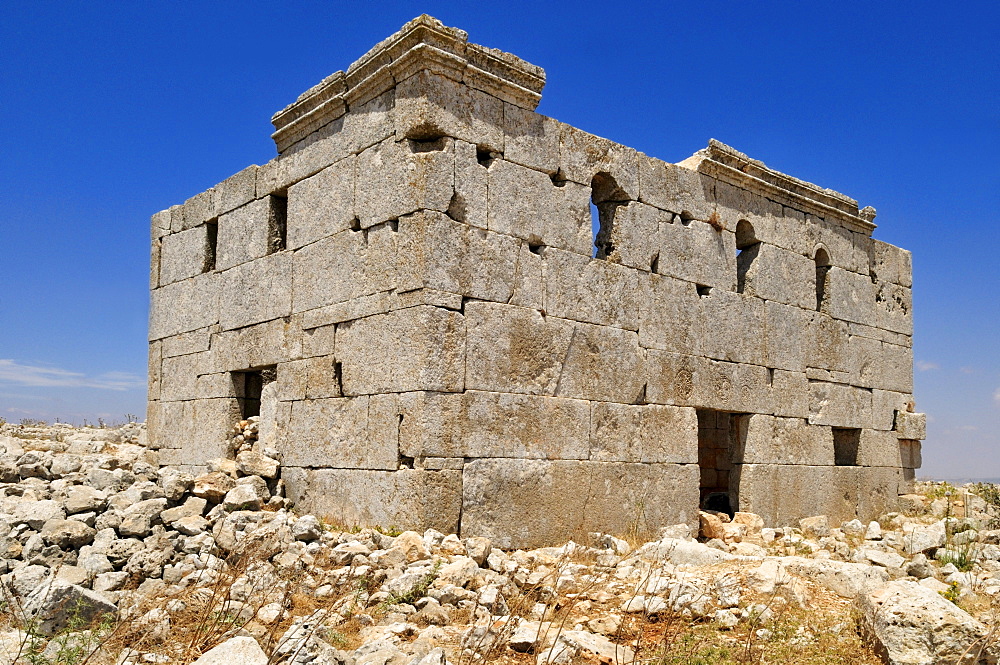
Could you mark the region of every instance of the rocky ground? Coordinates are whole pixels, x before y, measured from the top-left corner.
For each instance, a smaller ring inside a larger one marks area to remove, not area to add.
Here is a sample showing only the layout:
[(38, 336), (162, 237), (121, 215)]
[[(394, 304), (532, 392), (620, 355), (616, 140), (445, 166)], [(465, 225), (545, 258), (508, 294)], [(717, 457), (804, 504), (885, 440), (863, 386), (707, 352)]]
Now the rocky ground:
[(198, 478), (159, 465), (155, 452), (143, 448), (143, 425), (104, 429), (4, 424), (0, 434), (0, 663), (148, 663), (350, 665), (456, 665), (484, 662), (571, 663), (996, 663), (1000, 648), (993, 634), (1000, 591), (1000, 494), (994, 486), (958, 488), (928, 482), (902, 500), (901, 511), (867, 524), (855, 521), (833, 526), (821, 515), (781, 529), (764, 528), (758, 516), (702, 514), (700, 534), (683, 525), (666, 528), (654, 542), (629, 542), (606, 534), (591, 534), (585, 542), (528, 551), (503, 552), (485, 539), (438, 533), (343, 527), (286, 506), (276, 452), (256, 445), (254, 423), (244, 423), (234, 438), (234, 460), (217, 460)]

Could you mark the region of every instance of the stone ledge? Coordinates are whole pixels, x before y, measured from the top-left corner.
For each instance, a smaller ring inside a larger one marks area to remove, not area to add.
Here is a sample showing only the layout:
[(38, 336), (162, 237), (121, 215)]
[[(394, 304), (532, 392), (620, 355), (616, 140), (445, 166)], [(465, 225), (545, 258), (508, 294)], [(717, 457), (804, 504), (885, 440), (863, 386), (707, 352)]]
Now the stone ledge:
[(407, 23), (396, 33), (378, 44), (345, 71), (336, 72), (302, 94), (295, 102), (274, 115), (271, 121), (276, 130), (272, 135), (279, 153), (323, 126), (348, 112), (351, 106), (359, 105), (382, 94), (400, 82), (422, 70), (433, 71), (527, 110), (533, 110), (539, 102), (545, 82), (544, 70), (509, 53), (469, 43), (465, 31), (444, 26), (441, 22), (427, 15), (422, 15)]
[(857, 201), (835, 191), (823, 188), (772, 169), (725, 144), (711, 138), (708, 147), (677, 164), (716, 178), (734, 186), (759, 193), (778, 202), (832, 221), (839, 222), (851, 230), (870, 236), (876, 226), (873, 222), (876, 212), (874, 208), (868, 207), (859, 210)]

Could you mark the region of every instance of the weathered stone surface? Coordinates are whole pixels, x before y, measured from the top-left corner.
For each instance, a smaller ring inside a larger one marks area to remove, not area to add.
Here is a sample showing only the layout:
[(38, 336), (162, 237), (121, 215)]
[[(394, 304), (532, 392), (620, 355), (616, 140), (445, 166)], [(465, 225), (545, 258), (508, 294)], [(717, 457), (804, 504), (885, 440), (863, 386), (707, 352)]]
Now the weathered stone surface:
[(154, 289), (151, 294), (149, 336), (150, 340), (161, 339), (165, 337), (206, 327), (218, 322), (219, 318), (219, 285), (214, 274), (208, 273)]
[(159, 285), (165, 285), (196, 276), (207, 271), (210, 266), (210, 258), (207, 225), (201, 225), (194, 228), (167, 236), (163, 238), (160, 250), (160, 256)]
[(544, 300), (546, 313), (557, 317), (604, 326), (611, 326), (633, 331), (638, 330), (639, 292), (638, 273), (633, 269), (603, 260), (593, 260), (588, 257), (547, 247), (541, 254), (546, 263)]
[(858, 599), (861, 612), (860, 624), (862, 636), (886, 662), (895, 665), (930, 665), (934, 663), (957, 662), (970, 658), (975, 662), (995, 663), (1000, 655), (989, 637), (988, 629), (956, 605), (935, 592), (912, 581), (899, 580), (861, 594)]
[(588, 458), (588, 429), (590, 421), (590, 405), (582, 400), (515, 394), (470, 391), (463, 394), (419, 392), (400, 395), (400, 403), (399, 452), (406, 457), (419, 458), (424, 457), (467, 458), (490, 457), (582, 459)]
[(644, 389), (642, 370), (644, 353), (638, 344), (638, 333), (614, 328), (581, 323), (575, 325), (555, 394), (561, 397), (617, 402), (628, 404), (635, 403), (642, 396)]
[[(696, 465), (601, 463), (603, 462), (484, 459), (465, 464), (463, 488), (462, 534), (485, 536), (502, 548), (522, 548), (565, 540), (569, 537), (584, 538), (588, 532), (623, 533), (633, 524), (637, 530), (654, 532), (660, 527), (679, 522), (692, 522), (697, 519), (698, 470)], [(525, 487), (534, 489), (525, 493)]]
[(488, 168), (488, 228), (495, 232), (516, 237), (536, 244), (570, 251), (587, 257), (591, 256), (593, 244), (589, 206), (590, 188), (574, 182), (553, 182), (549, 175), (498, 158)]
[(514, 238), (458, 222), (440, 213), (428, 211), (414, 214), (399, 221), (399, 280), (407, 289), (428, 288), (494, 302), (508, 302), (513, 294), (515, 270), (520, 243)]
[(821, 466), (834, 464), (834, 449), (832, 432), (829, 427), (811, 425), (801, 419), (774, 417), (766, 415), (751, 415), (745, 420), (746, 431), (739, 436), (744, 448), (736, 454), (746, 464), (799, 464)]
[(465, 315), (467, 328), (466, 369), (466, 389), (502, 392), (553, 395), (557, 387), (573, 331), (573, 323), (557, 318), (544, 316), (537, 310), (493, 303), (474, 302), (466, 304)]
[(234, 267), (219, 274), (221, 286), (219, 322), (224, 330), (239, 328), (289, 315), (292, 310), (292, 256), (284, 251)]
[(695, 409), (656, 405), (628, 405), (594, 401), (591, 408), (590, 427), (590, 460), (607, 462), (629, 462), (697, 464), (697, 424)]
[(349, 229), (355, 214), (354, 200), (356, 169), (354, 156), (339, 161), (316, 174), (297, 183), (288, 189), (287, 232), (287, 247), (294, 250), (315, 241)]
[(416, 529), (432, 528), (448, 533), (457, 531), (462, 501), (462, 473), (458, 471), (430, 471), (407, 469), (392, 472), (382, 471), (327, 469), (309, 470), (286, 467), (283, 471), (289, 497), (305, 510), (327, 516), (336, 523), (347, 525), (363, 525), (409, 527)]
[(683, 222), (676, 218), (673, 222), (660, 222), (658, 232), (658, 258), (657, 272), (683, 280), (728, 291), (734, 291), (736, 286), (735, 247), (735, 237), (732, 231), (718, 230), (708, 223), (694, 219)]
[(810, 381), (811, 400), (810, 405), (809, 423), (817, 425), (830, 425), (839, 427), (866, 428), (871, 426), (872, 404), (872, 391), (848, 385), (823, 381)]
[(38, 586), (28, 595), (24, 602), (24, 613), (35, 621), (35, 629), (43, 635), (50, 636), (63, 630), (69, 626), (73, 617), (85, 621), (97, 620), (103, 614), (117, 614), (117, 608), (98, 593), (56, 578), (50, 580)]
[(394, 470), (399, 466), (397, 442), (383, 438), (370, 421), (369, 396), (350, 397), (308, 400), (293, 402), (291, 406), (291, 418), (286, 436), (279, 447), (284, 464), (293, 466), (339, 468), (381, 469)]
[(361, 152), (356, 161), (357, 177), (355, 192), (355, 208), (362, 229), (423, 209), (445, 212), (450, 204), (454, 190), (454, 140), (444, 137), (425, 144), (414, 140), (386, 140)]
[[(343, 391), (345, 395), (354, 395), (421, 390), (458, 391), (463, 389), (465, 358), (465, 319), (460, 313), (429, 306), (418, 306), (343, 324), (338, 328), (336, 354), (342, 364)], [(406, 348), (399, 345), (400, 339), (407, 339)]]
[(218, 233), (216, 259), (216, 269), (223, 270), (266, 256), (276, 249), (275, 244), (278, 234), (272, 201), (271, 197), (263, 197), (221, 216), (218, 221)]
[(268, 657), (253, 637), (245, 636), (237, 636), (229, 639), (208, 651), (194, 661), (192, 665), (230, 665), (236, 663), (243, 665), (267, 665)]
[(504, 150), (504, 137), (502, 132), (504, 103), (496, 97), (438, 74), (423, 70), (396, 83), (396, 106), (394, 116), (397, 135), (416, 138), (425, 138), (430, 130), (499, 152)]
[(759, 242), (741, 251), (738, 261), (743, 277), (743, 293), (769, 301), (785, 304), (804, 309), (813, 309), (815, 305), (815, 263), (803, 255), (781, 249), (766, 243)]

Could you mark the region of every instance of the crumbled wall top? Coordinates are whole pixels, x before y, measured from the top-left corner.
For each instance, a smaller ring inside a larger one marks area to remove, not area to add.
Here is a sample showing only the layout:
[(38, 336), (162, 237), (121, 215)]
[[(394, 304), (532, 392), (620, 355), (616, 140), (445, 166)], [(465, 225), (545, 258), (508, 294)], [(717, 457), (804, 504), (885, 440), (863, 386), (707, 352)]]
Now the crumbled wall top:
[(387, 91), (397, 83), (422, 70), (431, 70), (528, 110), (534, 110), (540, 100), (545, 81), (545, 70), (508, 53), (467, 42), (467, 32), (445, 26), (438, 20), (426, 15), (422, 15), (407, 23), (396, 33), (379, 43), (351, 65), (346, 72), (337, 71), (304, 93), (292, 104), (274, 115), (271, 121), (276, 130), (272, 136), (280, 153), (300, 139), (342, 115), (353, 105), (359, 105)]
[(876, 213), (875, 209), (869, 206), (859, 210), (857, 201), (833, 190), (823, 188), (772, 169), (729, 146), (711, 138), (709, 145), (682, 162), (679, 165), (705, 174), (741, 188), (767, 195), (775, 200), (787, 202), (790, 206), (830, 220), (836, 220), (853, 230), (869, 235), (877, 226), (873, 223)]

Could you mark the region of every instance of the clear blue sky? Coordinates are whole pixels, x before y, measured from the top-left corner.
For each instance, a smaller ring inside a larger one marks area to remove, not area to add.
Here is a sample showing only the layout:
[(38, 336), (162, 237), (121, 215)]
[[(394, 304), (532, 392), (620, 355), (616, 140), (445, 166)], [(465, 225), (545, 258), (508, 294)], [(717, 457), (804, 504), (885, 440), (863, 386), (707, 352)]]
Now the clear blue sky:
[(538, 111), (669, 161), (680, 161), (716, 137), (777, 169), (847, 194), (878, 209), (876, 237), (914, 251), (917, 406), (931, 416), (922, 473), (939, 477), (1000, 476), (1000, 315), (997, 258), (1000, 247), (1000, 11), (996, 2), (572, 3), (326, 3), (9, 2), (0, 4), (0, 197), (0, 417), (121, 420), (144, 411), (149, 217), (254, 163), (263, 164), (275, 155), (269, 117), (325, 76), (346, 66), (413, 16), (425, 12), (469, 32), (471, 41), (514, 53), (547, 70), (548, 82)]

